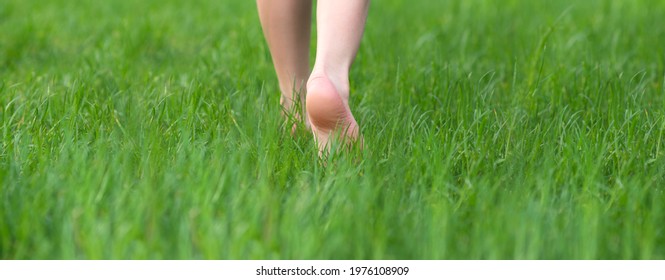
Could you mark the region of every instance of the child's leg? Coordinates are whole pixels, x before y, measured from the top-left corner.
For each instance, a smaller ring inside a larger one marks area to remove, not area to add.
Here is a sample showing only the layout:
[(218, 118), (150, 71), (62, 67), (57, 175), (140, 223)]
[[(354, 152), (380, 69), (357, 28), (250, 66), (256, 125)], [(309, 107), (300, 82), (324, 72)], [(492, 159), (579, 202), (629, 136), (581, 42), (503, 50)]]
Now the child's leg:
[[(281, 103), (286, 112), (303, 117), (304, 108), (297, 108), (293, 108), (296, 98), (300, 97), (300, 104), (304, 107), (305, 89), (305, 84), (310, 73), (309, 66), (309, 54), (312, 0), (257, 0), (258, 12), (265, 37), (269, 47), (279, 82), (279, 86), (282, 94)], [(305, 124), (309, 123), (305, 119)]]
[(349, 94), (349, 71), (357, 52), (363, 33), (369, 4), (369, 0), (319, 0), (317, 6), (317, 48), (315, 65), (307, 85), (308, 94), (306, 100), (306, 106), (314, 134), (319, 145), (319, 151), (323, 153), (332, 134), (339, 133), (347, 140), (356, 141), (359, 136), (358, 126), (351, 112), (348, 104)]

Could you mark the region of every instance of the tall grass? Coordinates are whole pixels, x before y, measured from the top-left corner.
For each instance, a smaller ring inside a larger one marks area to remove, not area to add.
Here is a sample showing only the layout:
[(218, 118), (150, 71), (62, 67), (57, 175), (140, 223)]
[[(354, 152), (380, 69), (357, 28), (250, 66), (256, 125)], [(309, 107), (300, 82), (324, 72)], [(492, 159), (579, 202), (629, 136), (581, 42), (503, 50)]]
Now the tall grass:
[(665, 259), (665, 83), (665, 2), (653, 0), (529, 1), (525, 0), (373, 1), (362, 47), (352, 72), (351, 106), (365, 134), (365, 150), (335, 156), (322, 163), (310, 135), (302, 131), (293, 137), (280, 128), (279, 91), (252, 1), (127, 1), (58, 0), (46, 1), (0, 1), (0, 259), (557, 259)]

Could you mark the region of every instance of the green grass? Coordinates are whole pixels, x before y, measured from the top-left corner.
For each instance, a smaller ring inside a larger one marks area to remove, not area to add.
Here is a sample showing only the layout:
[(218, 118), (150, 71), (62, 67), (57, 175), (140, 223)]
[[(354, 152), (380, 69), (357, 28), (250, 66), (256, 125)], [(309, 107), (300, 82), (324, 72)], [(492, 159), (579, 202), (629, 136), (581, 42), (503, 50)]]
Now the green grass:
[(210, 0), (178, 1), (9, 0), (0, 2), (0, 259), (537, 259), (665, 259), (665, 2), (657, 0), (532, 1), (528, 0), (373, 1), (361, 50), (352, 71), (351, 105), (365, 135), (366, 149), (336, 156), (321, 164), (311, 137), (302, 131), (294, 138), (280, 130), (279, 91), (253, 1)]

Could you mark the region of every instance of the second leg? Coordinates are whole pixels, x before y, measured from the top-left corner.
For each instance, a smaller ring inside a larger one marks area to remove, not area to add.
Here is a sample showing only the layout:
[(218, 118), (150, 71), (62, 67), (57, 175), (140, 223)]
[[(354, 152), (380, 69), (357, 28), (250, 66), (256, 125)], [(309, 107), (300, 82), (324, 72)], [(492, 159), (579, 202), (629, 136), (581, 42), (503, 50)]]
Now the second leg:
[[(268, 44), (278, 79), (281, 93), (281, 104), (286, 114), (296, 116), (307, 125), (308, 122), (304, 113), (304, 100), (306, 93), (306, 81), (310, 74), (309, 65), (309, 54), (312, 4), (312, 0), (257, 0), (257, 5), (263, 31)], [(296, 104), (302, 107), (296, 108)]]
[(319, 149), (320, 154), (327, 152), (329, 148), (329, 143), (333, 135), (341, 135), (343, 142), (355, 142), (360, 138), (358, 125), (349, 107), (349, 70), (356, 56), (364, 30), (369, 4), (369, 0), (319, 0), (317, 4), (317, 48), (315, 65), (307, 84), (306, 108)]

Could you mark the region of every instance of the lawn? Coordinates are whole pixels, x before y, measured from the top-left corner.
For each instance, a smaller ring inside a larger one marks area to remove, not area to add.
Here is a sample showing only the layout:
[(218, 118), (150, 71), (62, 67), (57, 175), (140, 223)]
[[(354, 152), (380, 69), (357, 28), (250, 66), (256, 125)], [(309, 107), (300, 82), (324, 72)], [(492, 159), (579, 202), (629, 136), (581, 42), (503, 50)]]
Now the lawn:
[(354, 150), (319, 160), (312, 136), (303, 130), (292, 136), (281, 127), (278, 85), (253, 1), (211, 0), (112, 0), (7, 0), (0, 2), (0, 259), (665, 259), (665, 2), (658, 0), (504, 0), (378, 0), (373, 2), (360, 52), (351, 73), (351, 106), (365, 138), (365, 150)]

